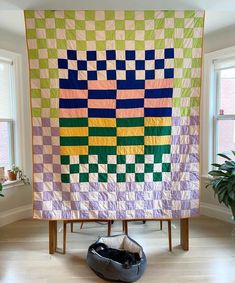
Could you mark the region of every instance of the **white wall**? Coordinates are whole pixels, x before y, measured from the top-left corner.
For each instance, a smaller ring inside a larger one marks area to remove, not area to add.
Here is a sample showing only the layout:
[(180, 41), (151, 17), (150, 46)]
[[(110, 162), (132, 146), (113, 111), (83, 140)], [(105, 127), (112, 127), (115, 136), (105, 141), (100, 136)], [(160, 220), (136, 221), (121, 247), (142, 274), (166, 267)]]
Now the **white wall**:
[(204, 42), (204, 49), (205, 53), (206, 53), (222, 49), (233, 46), (235, 46), (235, 25), (232, 25), (230, 26), (205, 35)]
[[(4, 49), (21, 55), (22, 63), (22, 68), (21, 72), (22, 76), (22, 101), (21, 118), (22, 116), (21, 134), (24, 138), (23, 139), (23, 147), (25, 150), (25, 153), (23, 149), (22, 159), (22, 163), (21, 165), (23, 169), (25, 174), (31, 178), (32, 170), (31, 131), (30, 105), (29, 94), (28, 68), (28, 64), (25, 38), (17, 35), (8, 31), (2, 30), (0, 28), (0, 49)], [(11, 187), (4, 189), (4, 193), (5, 197), (0, 199), (0, 226), (14, 221), (22, 218), (31, 216), (32, 191), (31, 186), (19, 185), (21, 186)]]

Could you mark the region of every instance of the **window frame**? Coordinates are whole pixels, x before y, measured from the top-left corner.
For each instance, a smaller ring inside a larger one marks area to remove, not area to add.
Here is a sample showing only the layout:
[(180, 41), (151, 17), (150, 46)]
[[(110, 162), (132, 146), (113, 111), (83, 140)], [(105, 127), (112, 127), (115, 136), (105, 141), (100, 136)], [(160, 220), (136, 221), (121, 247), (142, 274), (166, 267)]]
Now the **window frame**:
[(22, 55), (4, 49), (0, 49), (0, 57), (4, 62), (4, 60), (12, 63), (12, 79), (11, 83), (12, 91), (12, 106), (13, 112), (12, 119), (0, 119), (1, 121), (5, 120), (5, 121), (9, 122), (10, 132), (11, 137), (12, 141), (11, 149), (12, 161), (11, 159), (12, 164), (15, 164), (25, 171), (26, 165), (25, 153), (26, 151), (23, 145), (25, 144), (25, 128), (22, 120), (23, 106), (23, 87), (22, 76), (23, 72), (22, 65)]
[(218, 74), (215, 68), (215, 62), (219, 60), (225, 60), (234, 59), (235, 50), (235, 46), (227, 48), (205, 54), (204, 67), (203, 93), (201, 99), (201, 139), (201, 167), (202, 177), (208, 177), (208, 171), (212, 169), (211, 164), (216, 161), (216, 157), (218, 146), (218, 120), (231, 120), (235, 119), (235, 115), (219, 115), (219, 95), (217, 91), (219, 89), (218, 86), (219, 80), (215, 77), (219, 75)]
[(222, 114), (224, 115), (219, 114), (220, 108), (221, 88), (221, 71), (227, 69), (231, 69), (231, 68), (235, 69), (235, 64), (234, 62), (234, 66), (218, 69), (214, 69), (215, 75), (215, 81), (216, 79), (215, 85), (216, 99), (216, 103), (214, 111), (214, 143), (213, 162), (216, 163), (217, 163), (217, 153), (219, 153), (218, 149), (219, 147), (219, 140), (218, 136), (219, 128), (219, 121), (229, 120), (231, 121), (232, 119), (235, 123), (235, 114)]

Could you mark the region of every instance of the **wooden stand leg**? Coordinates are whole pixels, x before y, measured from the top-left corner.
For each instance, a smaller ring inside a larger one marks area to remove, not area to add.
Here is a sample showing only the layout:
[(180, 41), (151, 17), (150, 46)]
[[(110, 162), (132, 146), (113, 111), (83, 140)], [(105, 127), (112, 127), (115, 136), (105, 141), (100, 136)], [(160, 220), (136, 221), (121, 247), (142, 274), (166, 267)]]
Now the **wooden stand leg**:
[(127, 220), (123, 220), (124, 230), (124, 232), (127, 236), (128, 234), (128, 221)]
[(112, 235), (111, 234), (111, 229), (112, 221), (108, 221), (108, 236)]
[(164, 221), (160, 220), (160, 230), (164, 229), (163, 228), (163, 222)]
[(66, 221), (63, 221), (63, 254), (67, 253), (66, 252), (66, 247), (67, 233), (67, 225)]
[(58, 221), (53, 220), (49, 221), (49, 254), (54, 254), (56, 250), (57, 244), (57, 222)]
[(169, 251), (172, 251), (172, 235), (171, 224), (171, 220), (168, 220), (168, 237), (169, 247)]
[(180, 219), (180, 243), (183, 249), (183, 250), (188, 251), (189, 249), (189, 219), (187, 218), (183, 219)]
[(75, 232), (74, 231), (73, 226), (73, 222), (70, 223), (71, 227), (71, 233)]
[(84, 222), (82, 220), (80, 227), (81, 230), (83, 227)]

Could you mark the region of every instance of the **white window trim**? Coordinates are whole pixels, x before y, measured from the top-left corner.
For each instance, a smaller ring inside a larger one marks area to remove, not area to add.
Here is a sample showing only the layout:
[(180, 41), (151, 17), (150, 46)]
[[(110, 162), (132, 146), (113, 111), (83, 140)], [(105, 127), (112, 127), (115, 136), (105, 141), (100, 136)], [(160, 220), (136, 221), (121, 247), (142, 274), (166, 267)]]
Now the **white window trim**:
[(202, 177), (208, 177), (208, 172), (211, 168), (211, 164), (214, 160), (215, 147), (214, 138), (215, 133), (214, 131), (216, 122), (214, 118), (217, 114), (216, 110), (217, 101), (218, 97), (216, 95), (216, 83), (214, 67), (214, 60), (225, 60), (234, 57), (235, 51), (235, 46), (231, 47), (216, 51), (205, 54), (204, 66), (204, 70), (203, 93), (201, 99), (201, 167)]
[(13, 99), (14, 119), (14, 120), (18, 122), (14, 124), (14, 148), (15, 149), (14, 156), (14, 161), (16, 165), (20, 167), (24, 171), (26, 167), (26, 161), (25, 154), (26, 150), (24, 144), (25, 146), (25, 129), (23, 121), (23, 87), (22, 76), (23, 72), (22, 63), (22, 55), (12, 52), (6, 50), (0, 49), (0, 58), (6, 59), (12, 61), (13, 65), (13, 74), (12, 85), (13, 89), (12, 90), (14, 94)]

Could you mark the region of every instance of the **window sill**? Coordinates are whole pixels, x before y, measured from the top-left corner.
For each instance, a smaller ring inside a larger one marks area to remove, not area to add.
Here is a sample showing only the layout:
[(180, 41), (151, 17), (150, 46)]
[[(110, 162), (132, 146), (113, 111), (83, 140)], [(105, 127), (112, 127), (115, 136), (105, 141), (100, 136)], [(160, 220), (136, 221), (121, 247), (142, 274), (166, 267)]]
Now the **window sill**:
[(3, 190), (4, 190), (17, 187), (25, 185), (24, 184), (22, 180), (16, 180), (14, 181), (7, 181), (2, 184), (3, 186)]

